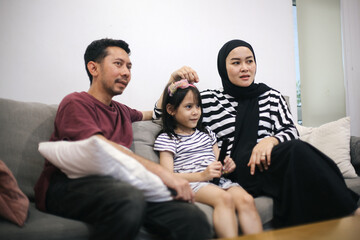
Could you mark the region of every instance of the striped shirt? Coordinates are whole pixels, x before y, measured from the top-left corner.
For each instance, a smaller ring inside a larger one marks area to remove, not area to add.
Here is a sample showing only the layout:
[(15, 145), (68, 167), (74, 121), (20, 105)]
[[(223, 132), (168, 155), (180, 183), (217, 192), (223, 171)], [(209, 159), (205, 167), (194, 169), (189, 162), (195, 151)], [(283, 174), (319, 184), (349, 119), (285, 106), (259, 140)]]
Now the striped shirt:
[(196, 129), (194, 133), (190, 135), (178, 135), (179, 138), (174, 137), (172, 139), (165, 133), (160, 134), (157, 138), (154, 145), (154, 150), (159, 151), (168, 151), (174, 154), (174, 172), (179, 173), (185, 173), (200, 172), (204, 171), (209, 164), (215, 160), (215, 156), (213, 152), (213, 145), (217, 143), (216, 137), (214, 133), (209, 130), (210, 134), (205, 133), (200, 131)]
[[(298, 133), (293, 121), (292, 116), (282, 95), (277, 90), (271, 89), (259, 96), (259, 120), (258, 137), (257, 142), (266, 137), (272, 136), (278, 139), (279, 142), (284, 142), (289, 140), (298, 138)], [(203, 112), (203, 123), (211, 129), (217, 135), (219, 146), (221, 147), (223, 139), (228, 138), (230, 142), (229, 145), (228, 150), (232, 149), (234, 139), (235, 125), (236, 111), (238, 103), (235, 98), (225, 93), (221, 90), (206, 90), (201, 92)]]
[[(190, 135), (178, 135), (178, 138), (174, 137), (172, 139), (165, 133), (160, 134), (155, 141), (154, 146), (154, 150), (159, 151), (168, 151), (174, 154), (173, 165), (173, 171), (176, 173), (185, 173), (204, 172), (207, 166), (216, 160), (213, 150), (213, 145), (217, 143), (216, 135), (208, 128), (209, 134), (196, 129), (194, 133)], [(240, 185), (231, 181), (221, 176), (218, 186), (223, 189), (228, 189), (232, 187), (239, 187)], [(197, 192), (199, 189), (213, 183), (209, 182), (190, 182), (190, 185), (194, 192)]]

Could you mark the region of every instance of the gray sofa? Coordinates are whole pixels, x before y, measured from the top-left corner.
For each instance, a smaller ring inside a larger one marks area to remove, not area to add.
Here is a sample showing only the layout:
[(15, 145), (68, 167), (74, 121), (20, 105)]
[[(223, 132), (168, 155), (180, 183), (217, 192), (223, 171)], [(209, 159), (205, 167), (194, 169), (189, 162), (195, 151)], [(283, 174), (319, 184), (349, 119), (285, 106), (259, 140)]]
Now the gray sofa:
[[(0, 239), (35, 239), (39, 240), (44, 239), (48, 240), (57, 239), (75, 239), (79, 240), (88, 238), (91, 227), (85, 223), (64, 218), (42, 212), (36, 209), (34, 203), (34, 186), (42, 170), (43, 166), (44, 160), (38, 151), (38, 143), (42, 141), (48, 141), (53, 130), (53, 122), (57, 109), (57, 105), (50, 105), (39, 103), (33, 103), (16, 101), (7, 99), (0, 99), (0, 160), (4, 161), (14, 175), (18, 182), (20, 188), (30, 200), (30, 205), (27, 219), (24, 226), (20, 227), (0, 217)], [(151, 121), (139, 122), (133, 124), (134, 136), (134, 141), (131, 149), (136, 153), (153, 161), (158, 161), (158, 157), (152, 148), (153, 141), (160, 128), (157, 123)], [(255, 199), (262, 220), (266, 229), (271, 228), (272, 212), (272, 199), (265, 197), (260, 197)], [(351, 160), (358, 174), (360, 173), (360, 137), (351, 137)], [(360, 194), (360, 177), (352, 179), (346, 179), (346, 182), (351, 189)], [(212, 214), (212, 208), (206, 205), (195, 203), (205, 212), (211, 224)], [(138, 239), (156, 239), (156, 236), (151, 236), (142, 230)]]

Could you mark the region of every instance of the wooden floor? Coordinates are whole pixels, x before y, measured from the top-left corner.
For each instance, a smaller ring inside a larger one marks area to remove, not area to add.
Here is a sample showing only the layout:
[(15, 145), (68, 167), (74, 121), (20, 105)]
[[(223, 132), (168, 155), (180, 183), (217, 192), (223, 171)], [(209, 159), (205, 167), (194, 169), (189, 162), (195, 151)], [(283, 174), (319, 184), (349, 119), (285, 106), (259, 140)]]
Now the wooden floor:
[(277, 240), (344, 240), (360, 240), (360, 216), (351, 216), (338, 219), (320, 222), (316, 223), (281, 229), (263, 232), (263, 233), (238, 237), (234, 238), (222, 238), (221, 240)]

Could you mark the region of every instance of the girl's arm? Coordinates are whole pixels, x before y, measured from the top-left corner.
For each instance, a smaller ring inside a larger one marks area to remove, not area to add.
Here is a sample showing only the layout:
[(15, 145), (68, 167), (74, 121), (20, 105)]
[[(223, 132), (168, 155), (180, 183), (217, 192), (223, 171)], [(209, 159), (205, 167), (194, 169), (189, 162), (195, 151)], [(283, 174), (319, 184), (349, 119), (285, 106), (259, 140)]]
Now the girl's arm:
[[(188, 173), (174, 173), (175, 175), (185, 179), (190, 182), (195, 182), (208, 181), (221, 176), (221, 174), (222, 166), (220, 162), (217, 161), (212, 163), (202, 172)], [(173, 172), (173, 153), (166, 151), (161, 151), (160, 154), (160, 164), (165, 168), (172, 172)]]
[(143, 116), (142, 121), (149, 120), (151, 120), (153, 115), (153, 111), (142, 111)]

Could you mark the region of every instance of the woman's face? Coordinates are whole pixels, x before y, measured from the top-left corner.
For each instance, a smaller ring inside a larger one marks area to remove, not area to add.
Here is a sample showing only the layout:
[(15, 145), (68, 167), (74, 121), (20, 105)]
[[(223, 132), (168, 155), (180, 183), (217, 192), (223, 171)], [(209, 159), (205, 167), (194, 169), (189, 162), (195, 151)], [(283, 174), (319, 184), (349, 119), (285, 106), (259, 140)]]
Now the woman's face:
[(237, 86), (242, 87), (248, 87), (254, 80), (256, 72), (256, 64), (254, 60), (254, 57), (250, 49), (246, 47), (237, 47), (232, 50), (229, 54), (226, 59), (226, 66), (227, 72), (230, 82)]

